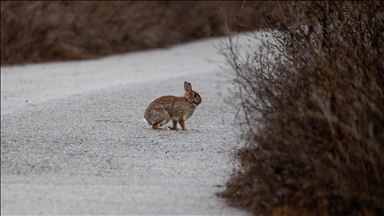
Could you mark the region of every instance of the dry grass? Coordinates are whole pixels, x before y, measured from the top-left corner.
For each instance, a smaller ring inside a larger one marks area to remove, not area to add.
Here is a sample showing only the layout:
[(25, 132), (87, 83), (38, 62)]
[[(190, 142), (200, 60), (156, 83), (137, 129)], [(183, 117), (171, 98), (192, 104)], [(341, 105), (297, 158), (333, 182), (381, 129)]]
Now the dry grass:
[(272, 3), (257, 2), (201, 1), (202, 2), (154, 1), (149, 2), (143, 1), (69, 1), (65, 2), (59, 1), (19, 2), (7, 1), (1, 3), (1, 65), (8, 65), (24, 63), (54, 61), (95, 58), (111, 54), (122, 53), (153, 48), (160, 48), (209, 36), (219, 36), (227, 33), (226, 24), (230, 29), (239, 31), (257, 28), (260, 20), (259, 9)]
[[(242, 167), (229, 181), (225, 190), (218, 195), (226, 198), (230, 204), (250, 211), (256, 215), (384, 215), (384, 24), (384, 3), (369, 1), (359, 2), (334, 2), (313, 1), (290, 3), (280, 7), (281, 13), (266, 14), (269, 21), (265, 24), (273, 27), (269, 32), (274, 40), (264, 44), (263, 48), (253, 52), (251, 56), (244, 61), (239, 60), (237, 47), (229, 46), (225, 55), (236, 72), (242, 105), (248, 124), (245, 133), (248, 147), (239, 152)], [(286, 15), (291, 15), (290, 26), (287, 21)]]

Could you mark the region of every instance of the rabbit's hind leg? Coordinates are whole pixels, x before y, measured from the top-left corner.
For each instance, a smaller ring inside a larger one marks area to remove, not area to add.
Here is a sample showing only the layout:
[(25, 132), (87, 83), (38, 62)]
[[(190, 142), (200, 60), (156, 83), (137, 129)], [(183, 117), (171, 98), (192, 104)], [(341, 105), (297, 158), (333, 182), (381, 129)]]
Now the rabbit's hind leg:
[(160, 126), (159, 124), (155, 124), (151, 126), (153, 127), (152, 128), (155, 130), (169, 130), (169, 127), (165, 126)]
[(170, 120), (170, 117), (168, 113), (165, 109), (157, 108), (159, 109), (155, 109), (151, 110), (151, 122), (155, 122), (152, 126), (153, 129), (158, 130), (169, 130), (169, 128), (163, 125), (167, 124)]

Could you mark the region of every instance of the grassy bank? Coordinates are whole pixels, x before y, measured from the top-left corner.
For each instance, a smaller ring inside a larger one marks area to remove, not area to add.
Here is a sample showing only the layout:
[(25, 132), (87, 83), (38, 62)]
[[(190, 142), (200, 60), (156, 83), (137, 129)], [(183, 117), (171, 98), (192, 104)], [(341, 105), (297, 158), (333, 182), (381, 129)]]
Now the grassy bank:
[(129, 52), (154, 48), (160, 48), (205, 37), (223, 35), (228, 33), (228, 29), (239, 31), (251, 30), (260, 27), (260, 8), (267, 7), (273, 3), (253, 1), (254, 2), (206, 1), (197, 2), (187, 1), (98, 1), (90, 2), (86, 1), (20, 2), (5, 1), (1, 3), (1, 65), (9, 65), (27, 63), (85, 59), (96, 58), (112, 54)]
[(384, 111), (384, 6), (382, 2), (334, 2), (313, 1), (290, 3), (278, 8), (277, 13), (266, 13), (267, 20), (266, 25), (271, 27), (269, 33), (273, 39), (263, 45), (260, 50), (252, 51), (246, 60), (241, 60), (237, 53), (239, 47), (229, 45), (225, 55), (236, 73), (236, 82), (239, 87), (241, 102), (247, 124), (244, 130), (244, 140), (248, 143), (248, 147), (238, 152), (242, 167), (228, 182), (225, 190), (218, 195), (226, 198), (229, 204), (245, 209), (257, 215), (384, 215), (384, 209)]

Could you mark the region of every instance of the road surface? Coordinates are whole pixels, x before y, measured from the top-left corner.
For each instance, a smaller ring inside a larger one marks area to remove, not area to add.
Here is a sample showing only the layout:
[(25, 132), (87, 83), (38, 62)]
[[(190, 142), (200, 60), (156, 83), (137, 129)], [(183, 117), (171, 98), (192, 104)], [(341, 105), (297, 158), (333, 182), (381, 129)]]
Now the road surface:
[[(235, 152), (241, 147), (238, 137), (239, 131), (235, 118), (238, 109), (226, 102), (232, 91), (236, 91), (231, 81), (232, 76), (223, 56), (219, 53), (217, 39), (210, 39), (176, 46), (171, 48), (120, 55), (94, 60), (38, 64), (1, 68), (1, 214), (56, 214), (120, 214), (124, 215), (141, 214), (248, 215), (246, 212), (227, 206), (224, 200), (216, 196), (216, 192), (223, 190), (226, 182), (237, 167)], [(144, 111), (151, 101), (163, 95), (183, 95), (183, 81), (191, 82), (193, 89), (201, 95), (202, 101), (186, 124), (190, 131), (156, 131), (142, 122)]]

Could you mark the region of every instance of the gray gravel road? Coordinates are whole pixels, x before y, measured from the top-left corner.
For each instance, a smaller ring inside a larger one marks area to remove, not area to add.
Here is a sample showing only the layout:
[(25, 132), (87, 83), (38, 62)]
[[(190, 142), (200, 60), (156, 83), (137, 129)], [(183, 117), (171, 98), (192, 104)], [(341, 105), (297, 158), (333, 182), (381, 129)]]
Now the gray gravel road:
[[(120, 214), (125, 215), (142, 214), (247, 215), (242, 211), (228, 206), (214, 194), (222, 190), (224, 185), (237, 165), (234, 152), (240, 147), (237, 137), (239, 132), (234, 121), (236, 110), (224, 102), (232, 85), (224, 72), (217, 70), (160, 79), (135, 83), (129, 83), (71, 95), (25, 106), (21, 106), (16, 110), (7, 110), (1, 114), (1, 214), (55, 214)], [(185, 123), (190, 131), (156, 131), (142, 122), (144, 110), (151, 101), (162, 95), (183, 95), (183, 81), (191, 82), (194, 90), (201, 95), (203, 102), (196, 110), (194, 115)], [(7, 83), (2, 79), (2, 85)]]

